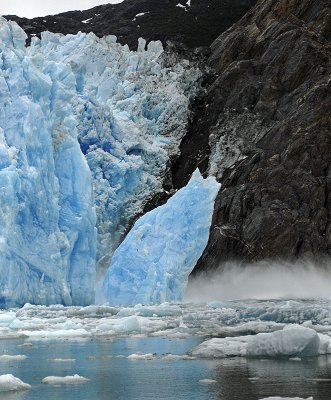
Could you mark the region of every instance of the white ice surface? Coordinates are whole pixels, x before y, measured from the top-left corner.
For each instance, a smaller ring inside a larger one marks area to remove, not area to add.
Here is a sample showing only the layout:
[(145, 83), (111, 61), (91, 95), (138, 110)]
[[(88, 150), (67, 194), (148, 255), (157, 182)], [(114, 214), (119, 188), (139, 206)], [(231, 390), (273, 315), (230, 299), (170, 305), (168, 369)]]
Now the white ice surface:
[(192, 355), (209, 358), (221, 358), (237, 356), (240, 357), (285, 357), (289, 358), (296, 357), (315, 357), (321, 354), (328, 354), (330, 340), (323, 336), (324, 343), (321, 347), (321, 341), (320, 336), (315, 330), (297, 325), (290, 325), (281, 330), (269, 333), (259, 333), (256, 335), (251, 335), (235, 337), (215, 338), (203, 342), (192, 351)]
[(3, 375), (0, 375), (0, 392), (2, 392), (17, 391), (30, 389), (32, 387), (28, 384), (23, 382), (23, 381), (16, 377), (11, 374), (7, 374)]
[(55, 385), (64, 384), (76, 384), (85, 383), (89, 381), (89, 379), (81, 376), (77, 374), (76, 374), (72, 376), (63, 376), (65, 377), (57, 376), (49, 376), (42, 379), (42, 383), (47, 384)]
[(262, 400), (313, 400), (313, 397), (310, 397), (305, 399), (297, 397), (293, 398), (294, 397), (289, 398), (291, 397), (267, 397), (269, 398), (259, 399)]

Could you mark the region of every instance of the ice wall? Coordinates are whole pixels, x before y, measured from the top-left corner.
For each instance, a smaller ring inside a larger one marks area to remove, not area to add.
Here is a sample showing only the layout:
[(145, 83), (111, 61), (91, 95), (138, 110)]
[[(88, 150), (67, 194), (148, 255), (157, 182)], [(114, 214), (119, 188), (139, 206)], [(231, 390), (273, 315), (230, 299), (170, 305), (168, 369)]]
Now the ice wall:
[(28, 52), (31, 58), (42, 57), (57, 65), (65, 62), (69, 73), (73, 72), (75, 79), (74, 96), (71, 101), (73, 112), (78, 124), (79, 141), (91, 170), (93, 179), (97, 216), (98, 242), (97, 269), (108, 269), (111, 254), (121, 241), (129, 223), (135, 215), (140, 214), (147, 200), (162, 189), (162, 181), (167, 170), (170, 158), (178, 153), (181, 139), (186, 132), (189, 101), (196, 91), (199, 71), (191, 67), (187, 60), (176, 63), (170, 67), (165, 67), (163, 61), (163, 50), (161, 42), (150, 42), (147, 47), (144, 40), (140, 38), (137, 51), (130, 51), (128, 47), (117, 43), (115, 35), (98, 39), (93, 33), (62, 36), (47, 32), (42, 34), (41, 40), (35, 38)]
[(99, 269), (108, 265), (111, 254), (121, 241), (130, 221), (141, 212), (147, 200), (162, 189), (162, 184), (171, 157), (178, 153), (181, 140), (186, 131), (189, 101), (196, 91), (200, 72), (184, 60), (166, 67), (163, 58), (163, 49), (160, 41), (147, 44), (140, 38), (136, 53), (117, 43), (114, 35), (99, 39), (93, 34), (62, 35), (44, 32), (41, 39), (33, 38), (30, 47), (24, 48), (26, 35), (17, 25), (0, 18), (0, 25), (0, 240), (0, 306), (22, 305), (26, 301), (39, 304), (61, 303), (66, 304), (88, 304), (93, 302), (93, 289), (95, 278), (95, 258)]
[(193, 175), (187, 186), (178, 191), (166, 204), (157, 208), (140, 218), (113, 255), (109, 269), (104, 279), (103, 288), (106, 300), (113, 304), (120, 304), (157, 303), (165, 301), (180, 301), (184, 293), (188, 277), (207, 244), (214, 206), (214, 201), (221, 185), (212, 177), (204, 179), (197, 170)]
[(88, 304), (94, 300), (95, 259), (96, 245), (95, 215), (91, 175), (86, 161), (81, 152), (77, 138), (77, 122), (73, 116), (72, 97), (76, 81), (74, 75), (66, 64), (53, 62), (39, 54), (32, 54), (24, 47), (26, 35), (17, 25), (0, 18), (0, 224), (0, 307), (21, 305), (27, 302), (39, 304), (60, 303), (67, 304)]

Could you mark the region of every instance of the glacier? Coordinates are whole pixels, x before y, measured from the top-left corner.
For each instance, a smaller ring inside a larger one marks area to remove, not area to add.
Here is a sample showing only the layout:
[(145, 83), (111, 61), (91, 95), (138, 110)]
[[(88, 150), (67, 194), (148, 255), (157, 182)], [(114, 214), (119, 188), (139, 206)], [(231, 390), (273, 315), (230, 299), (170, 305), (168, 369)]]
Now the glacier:
[(96, 219), (90, 170), (77, 142), (77, 130), (71, 105), (73, 78), (64, 64), (57, 64), (36, 56), (32, 58), (24, 47), (26, 35), (17, 25), (2, 18), (0, 22), (0, 143), (0, 307), (9, 307), (21, 305), (28, 301), (38, 304), (61, 303), (68, 305), (90, 303), (94, 297), (93, 282), (95, 278), (96, 230), (95, 225)]
[(190, 100), (196, 93), (201, 72), (191, 66), (187, 60), (169, 60), (171, 57), (164, 53), (161, 41), (151, 42), (146, 46), (145, 39), (139, 39), (137, 51), (131, 51), (127, 45), (123, 46), (116, 42), (116, 36), (96, 37), (93, 33), (62, 36), (48, 32), (43, 32), (40, 39), (34, 38), (28, 51), (30, 57), (45, 58), (56, 65), (65, 64), (70, 78), (74, 81), (72, 103), (73, 115), (77, 123), (78, 139), (91, 171), (93, 181), (97, 221), (98, 238), (97, 243), (97, 275), (102, 276), (108, 268), (111, 256), (127, 232), (129, 225), (136, 216), (141, 214), (147, 201), (157, 193), (163, 190), (162, 186), (171, 158), (179, 154), (179, 146), (187, 128)]
[(188, 277), (207, 244), (214, 207), (214, 201), (221, 185), (213, 177), (203, 178), (197, 169), (187, 185), (170, 198), (167, 203), (147, 213), (136, 222), (124, 240), (114, 253), (107, 273), (104, 279), (103, 288), (105, 299), (111, 304), (135, 304), (158, 303), (166, 301), (181, 301), (186, 287)]
[(99, 38), (92, 34), (63, 35), (43, 32), (40, 39), (33, 37), (30, 46), (25, 47), (26, 35), (17, 24), (0, 17), (0, 289), (0, 307), (19, 307), (25, 303), (42, 304), (86, 305), (94, 302), (94, 285), (97, 273), (102, 276), (107, 268), (112, 254), (124, 237), (132, 220), (142, 213), (146, 202), (156, 194), (164, 190), (163, 184), (171, 158), (179, 154), (179, 146), (188, 124), (190, 98), (195, 95), (201, 73), (186, 60), (171, 60), (164, 51), (160, 42), (146, 43), (143, 39), (139, 39), (137, 52), (116, 42), (116, 36)]

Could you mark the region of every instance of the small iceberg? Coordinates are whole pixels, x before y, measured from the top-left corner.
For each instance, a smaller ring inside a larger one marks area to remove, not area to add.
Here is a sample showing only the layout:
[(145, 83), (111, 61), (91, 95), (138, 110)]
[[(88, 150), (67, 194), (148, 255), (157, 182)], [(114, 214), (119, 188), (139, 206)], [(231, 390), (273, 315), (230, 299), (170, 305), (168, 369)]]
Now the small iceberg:
[(0, 392), (18, 391), (30, 389), (31, 385), (28, 384), (23, 382), (23, 381), (16, 377), (11, 374), (6, 374), (4, 375), (0, 375)]
[(78, 384), (85, 383), (89, 381), (89, 379), (81, 376), (77, 374), (76, 374), (72, 376), (67, 376), (63, 377), (59, 376), (49, 376), (42, 379), (42, 383), (47, 384), (55, 385), (66, 384)]

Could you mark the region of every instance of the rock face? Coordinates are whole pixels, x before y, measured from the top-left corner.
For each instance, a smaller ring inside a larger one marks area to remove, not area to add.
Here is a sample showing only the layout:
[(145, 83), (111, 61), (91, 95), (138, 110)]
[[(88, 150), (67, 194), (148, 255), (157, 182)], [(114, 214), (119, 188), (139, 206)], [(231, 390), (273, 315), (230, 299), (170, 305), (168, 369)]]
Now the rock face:
[(207, 267), (216, 267), (230, 259), (238, 259), (250, 262), (268, 258), (282, 258), (289, 259), (331, 254), (331, 231), (330, 222), (331, 200), (331, 82), (330, 78), (331, 66), (331, 10), (329, 0), (261, 0), (251, 11), (230, 29), (213, 42), (209, 63), (215, 70), (215, 78), (209, 86), (205, 98), (200, 100), (190, 129), (182, 144), (182, 154), (173, 167), (173, 181), (175, 186), (181, 186), (198, 164), (207, 173), (215, 174), (222, 183), (222, 188), (217, 199), (209, 243), (195, 271)]
[(257, 0), (164, 0), (160, 1), (150, 0), (124, 0), (121, 4), (109, 4), (95, 7), (89, 10), (67, 12), (56, 15), (31, 19), (21, 18), (14, 16), (6, 16), (6, 18), (16, 21), (26, 32), (30, 36), (39, 35), (43, 31), (48, 31), (66, 34), (75, 34), (79, 31), (86, 32), (93, 32), (99, 37), (110, 34), (117, 36), (120, 43), (129, 45), (131, 49), (136, 49), (138, 37), (142, 37), (148, 41), (155, 40), (161, 40), (164, 44), (168, 40), (175, 41), (190, 47), (209, 46), (215, 38), (243, 16)]

